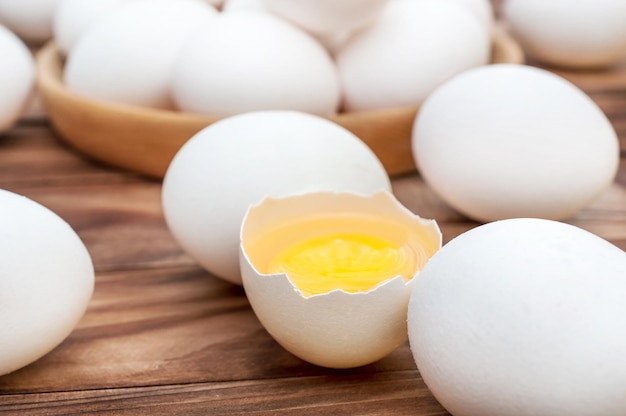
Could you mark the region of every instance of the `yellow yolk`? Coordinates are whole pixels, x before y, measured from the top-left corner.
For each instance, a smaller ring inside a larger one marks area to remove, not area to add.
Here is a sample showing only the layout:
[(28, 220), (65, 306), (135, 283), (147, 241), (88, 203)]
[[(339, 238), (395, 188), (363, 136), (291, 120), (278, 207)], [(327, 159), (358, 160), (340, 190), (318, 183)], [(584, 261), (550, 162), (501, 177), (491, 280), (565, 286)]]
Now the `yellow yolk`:
[(268, 273), (287, 273), (294, 284), (309, 295), (324, 293), (338, 288), (348, 292), (368, 291), (383, 281), (400, 275), (409, 280), (417, 269), (415, 256), (407, 246), (400, 246), (377, 236), (357, 233), (344, 233), (319, 236), (308, 239), (288, 247), (281, 251), (269, 262)]
[(316, 216), (285, 223), (278, 224), (258, 232), (256, 237), (245, 244), (250, 259), (260, 273), (267, 274), (286, 273), (291, 281), (304, 296), (326, 293), (338, 289), (352, 293), (369, 291), (387, 280), (401, 275), (408, 282), (438, 248), (438, 243), (420, 226), (411, 226), (393, 219), (371, 215), (350, 214), (346, 215)]

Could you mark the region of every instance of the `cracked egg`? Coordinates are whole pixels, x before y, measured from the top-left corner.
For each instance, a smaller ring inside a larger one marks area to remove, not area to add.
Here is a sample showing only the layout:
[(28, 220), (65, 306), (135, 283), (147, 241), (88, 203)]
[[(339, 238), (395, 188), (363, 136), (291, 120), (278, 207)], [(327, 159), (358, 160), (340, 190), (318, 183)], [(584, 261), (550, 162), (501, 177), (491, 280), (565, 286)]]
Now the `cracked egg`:
[(368, 195), (337, 192), (316, 192), (281, 198), (268, 198), (249, 208), (241, 227), (240, 262), (244, 288), (253, 310), (264, 327), (279, 344), (299, 358), (320, 366), (335, 368), (349, 368), (369, 364), (389, 354), (407, 340), (406, 318), (408, 302), (414, 280), (428, 260), (441, 246), (441, 233), (435, 221), (421, 218), (408, 210), (387, 190)]

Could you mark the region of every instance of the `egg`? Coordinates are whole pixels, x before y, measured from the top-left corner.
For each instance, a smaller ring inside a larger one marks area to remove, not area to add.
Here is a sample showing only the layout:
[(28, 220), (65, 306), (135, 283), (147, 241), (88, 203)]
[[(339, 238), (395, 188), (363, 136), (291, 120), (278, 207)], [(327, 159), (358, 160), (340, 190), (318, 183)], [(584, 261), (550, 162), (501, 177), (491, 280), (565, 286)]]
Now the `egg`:
[(503, 3), (502, 15), (512, 33), (528, 55), (546, 64), (576, 68), (601, 68), (609, 66), (626, 57), (626, 2), (619, 0), (579, 0), (574, 2), (566, 0), (553, 0), (548, 2), (540, 0), (507, 0)]
[(0, 67), (0, 133), (4, 132), (11, 128), (22, 114), (29, 103), (33, 95), (34, 82), (35, 76), (35, 65), (31, 54), (25, 44), (13, 33), (5, 27), (0, 25), (0, 54), (3, 63)]
[(344, 106), (347, 111), (416, 106), (439, 85), (457, 73), (487, 63), (490, 55), (490, 36), (470, 11), (451, 2), (436, 0), (396, 0), (389, 3), (378, 20), (370, 26), (352, 37), (337, 51), (336, 58), (340, 80), (344, 93)]
[(435, 221), (420, 218), (401, 205), (389, 192), (382, 191), (371, 195), (326, 192), (310, 193), (282, 198), (269, 198), (250, 208), (242, 222), (240, 253), (242, 278), (247, 297), (258, 319), (281, 346), (302, 359), (317, 365), (335, 368), (349, 368), (369, 364), (387, 355), (407, 340), (406, 318), (408, 301), (416, 276), (428, 260), (441, 247), (441, 234)]
[(52, 23), (54, 11), (60, 0), (0, 0), (0, 22), (25, 41), (31, 43), (42, 43), (52, 37)]
[(287, 23), (266, 13), (231, 13), (223, 14), (211, 24), (203, 27), (185, 42), (177, 58), (172, 77), (172, 92), (177, 107), (184, 111), (212, 115), (227, 116), (249, 111), (282, 109), (302, 111), (322, 115), (336, 114), (340, 99), (340, 88), (335, 66), (327, 51), (314, 39), (302, 31)]
[(201, 0), (135, 0), (114, 11), (84, 34), (68, 56), (64, 73), (64, 81), (69, 89), (88, 98), (122, 104), (168, 109), (173, 109), (170, 85), (171, 73), (180, 48), (187, 37), (199, 26), (211, 24), (218, 14), (217, 10)]
[(415, 160), (425, 181), (447, 204), (469, 217), (483, 222), (516, 217), (537, 217), (555, 220), (569, 218), (604, 192), (616, 176), (619, 160), (619, 142), (613, 126), (601, 110), (585, 93), (563, 78), (544, 70), (524, 65), (502, 64), (486, 66), (462, 73), (437, 89), (425, 100), (415, 121), (412, 133), (412, 147)]
[(131, 0), (60, 0), (58, 5), (55, 10), (52, 21), (52, 29), (53, 35), (56, 45), (61, 53), (67, 55), (75, 44), (89, 28), (93, 27), (97, 22), (104, 18), (111, 12)]
[(94, 283), (94, 271), (90, 256), (82, 242), (70, 226), (57, 215), (45, 207), (23, 196), (0, 189), (0, 262), (2, 269), (0, 280), (0, 376), (12, 372), (33, 362), (49, 352), (64, 340), (82, 317), (92, 295)]
[(549, 415), (594, 416), (611, 416), (623, 414), (626, 404), (624, 385), (626, 366), (623, 357), (626, 350), (626, 252), (597, 236), (569, 224), (543, 219), (520, 218), (494, 222), (472, 229), (449, 242), (430, 259), (414, 284), (408, 309), (408, 327), (410, 346), (421, 376), (439, 402), (454, 416)]
[(389, 177), (375, 154), (357, 137), (339, 125), (318, 116), (300, 112), (275, 110), (251, 112), (222, 119), (197, 133), (178, 151), (168, 168), (163, 181), (162, 198), (164, 214), (168, 227), (183, 249), (208, 271), (223, 279), (241, 285), (238, 255), (239, 248), (239, 231), (244, 214), (249, 206), (268, 196), (281, 196), (316, 191), (349, 191), (365, 193), (391, 189)]
[(247, 12), (269, 12), (264, 0), (224, 0), (222, 7), (222, 12), (242, 11)]
[(478, 20), (481, 24), (487, 31), (491, 31), (495, 23), (495, 18), (494, 14), (493, 5), (490, 0), (449, 0), (459, 5), (467, 8)]
[(296, 2), (289, 0), (264, 0), (270, 11), (283, 18), (292, 22), (313, 34), (326, 36), (339, 33), (350, 32), (364, 28), (375, 20), (389, 0), (300, 0)]

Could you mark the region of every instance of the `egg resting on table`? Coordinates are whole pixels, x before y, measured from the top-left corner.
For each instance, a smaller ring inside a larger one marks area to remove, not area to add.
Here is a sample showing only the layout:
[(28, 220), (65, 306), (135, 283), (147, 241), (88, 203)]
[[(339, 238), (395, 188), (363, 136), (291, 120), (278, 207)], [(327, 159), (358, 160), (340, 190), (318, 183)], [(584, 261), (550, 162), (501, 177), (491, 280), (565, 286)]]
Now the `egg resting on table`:
[(564, 79), (550, 72), (524, 65), (500, 64), (476, 68), (458, 75), (435, 90), (423, 103), (414, 122), (412, 144), (414, 158), (425, 181), (447, 203), (465, 215), (481, 222), (516, 217), (536, 217), (559, 220), (570, 217), (593, 201), (609, 187), (616, 175), (619, 161), (619, 142), (612, 124), (601, 110), (583, 91)]
[(12, 372), (33, 362), (49, 352), (67, 337), (82, 317), (92, 296), (94, 281), (94, 271), (90, 256), (81, 240), (67, 223), (47, 208), (23, 196), (0, 189), (0, 290), (0, 375)]
[(626, 350), (626, 253), (603, 239), (575, 226), (550, 220), (522, 218), (498, 221), (477, 227), (450, 241), (431, 258), (414, 284), (409, 305), (408, 324), (410, 346), (421, 375), (433, 394), (447, 410), (455, 416), (550, 415), (586, 416), (620, 416), (626, 408), (626, 362), (623, 355)]
[(408, 301), (412, 287), (425, 263), (441, 247), (441, 234), (435, 221), (420, 218), (401, 205), (389, 192), (382, 191), (370, 195), (342, 192), (314, 192), (281, 198), (268, 198), (251, 207), (245, 215), (241, 230), (240, 261), (244, 288), (253, 310), (267, 331), (286, 349), (300, 358), (317, 365), (335, 368), (348, 368), (369, 364), (387, 355), (406, 341), (407, 335), (406, 321)]
[(391, 190), (389, 178), (383, 166), (376, 156), (361, 140), (344, 128), (322, 117), (295, 111), (257, 111), (229, 117), (216, 122), (193, 136), (178, 152), (167, 169), (163, 184), (162, 199), (164, 214), (169, 229), (185, 251), (210, 272), (230, 282), (241, 284), (238, 255), (239, 247), (239, 231), (243, 217), (248, 207), (268, 196), (283, 196), (318, 191), (350, 191), (368, 194), (380, 190)]

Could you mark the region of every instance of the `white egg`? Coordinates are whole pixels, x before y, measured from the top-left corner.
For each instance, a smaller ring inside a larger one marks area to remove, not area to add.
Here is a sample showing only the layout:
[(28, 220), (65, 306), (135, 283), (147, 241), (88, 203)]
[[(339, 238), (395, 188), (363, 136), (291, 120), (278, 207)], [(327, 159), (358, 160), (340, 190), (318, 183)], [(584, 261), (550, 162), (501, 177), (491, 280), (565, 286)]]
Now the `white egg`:
[(0, 22), (6, 26), (18, 36), (27, 42), (38, 43), (44, 42), (52, 37), (52, 22), (55, 9), (60, 0), (0, 0)]
[(511, 31), (528, 54), (536, 59), (548, 64), (578, 68), (608, 67), (626, 56), (626, 3), (622, 0), (579, 0), (574, 2), (567, 0), (506, 0), (503, 4), (502, 13)]
[(490, 51), (490, 36), (468, 10), (452, 3), (438, 0), (423, 0), (417, 1), (404, 0), (390, 2), (384, 10), (382, 16), (371, 26), (352, 37), (337, 53), (336, 58), (344, 94), (344, 106), (348, 111), (413, 106), (418, 106), (434, 88), (461, 71), (488, 63)]
[(0, 189), (0, 261), (2, 272), (0, 278), (0, 375), (7, 374), (31, 363), (49, 352), (64, 340), (74, 328), (84, 313), (93, 292), (94, 272), (90, 256), (82, 242), (70, 226), (53, 212), (28, 198)]
[(600, 195), (613, 182), (619, 162), (619, 142), (611, 123), (594, 102), (577, 87), (558, 76), (543, 70), (523, 65), (502, 64), (482, 67), (460, 74), (433, 92), (423, 104), (415, 120), (412, 143), (415, 160), (424, 179), (447, 203), (462, 213), (476, 220), (485, 221), (516, 217), (535, 217), (558, 219), (570, 217)]
[(585, 230), (567, 224), (541, 219), (511, 219), (480, 226), (452, 240), (430, 259), (414, 285), (408, 311), (408, 326), (410, 346), (421, 375), (433, 394), (447, 410), (455, 416), (548, 415), (591, 416), (611, 416), (623, 414), (626, 408), (624, 352), (626, 348), (626, 252)]
[(265, 0), (266, 5), (272, 12), (314, 34), (323, 35), (329, 35), (354, 31), (365, 27), (376, 20), (389, 0), (301, 0), (297, 1), (287, 0)]
[(466, 8), (471, 11), (485, 29), (490, 32), (494, 25), (495, 21), (493, 6), (492, 2), (489, 0), (448, 0), (458, 5)]
[[(247, 297), (255, 313), (268, 332), (286, 349), (295, 355), (314, 364), (335, 368), (348, 368), (369, 364), (387, 355), (407, 340), (406, 318), (408, 302), (415, 277), (427, 261), (441, 247), (441, 234), (435, 221), (422, 219), (405, 208), (387, 191), (369, 195), (322, 192), (275, 199), (266, 199), (248, 211), (242, 224), (240, 254), (243, 283)], [(279, 256), (279, 268), (273, 267), (274, 259)], [(286, 249), (288, 256), (280, 255)]]
[(340, 101), (340, 88), (335, 66), (327, 51), (312, 37), (284, 21), (265, 13), (225, 13), (213, 22), (197, 31), (185, 43), (178, 56), (172, 77), (172, 92), (177, 105), (182, 111), (224, 116), (250, 111), (282, 109), (302, 111), (322, 115), (329, 115), (336, 112)]
[(0, 65), (0, 134), (13, 126), (16, 121), (23, 113), (32, 95), (34, 86), (35, 74), (35, 64), (31, 54), (26, 46), (18, 37), (5, 27), (0, 26), (0, 54), (2, 61), (2, 65)]
[(96, 23), (104, 18), (111, 12), (131, 0), (60, 0), (53, 16), (53, 35), (57, 48), (64, 54), (68, 54), (76, 43), (89, 28), (93, 27)]
[(222, 7), (224, 0), (204, 0), (204, 1), (212, 6), (217, 8), (218, 7)]
[(65, 66), (64, 79), (68, 88), (80, 94), (93, 99), (124, 104), (169, 109), (173, 107), (170, 88), (171, 73), (180, 48), (185, 40), (195, 28), (204, 25), (210, 25), (218, 13), (216, 9), (200, 0), (136, 0), (114, 10), (111, 14), (85, 33), (69, 55)]
[(164, 179), (162, 197), (165, 218), (171, 232), (185, 250), (202, 266), (219, 277), (241, 285), (238, 259), (239, 231), (243, 217), (249, 205), (257, 203), (266, 196), (280, 196), (313, 191), (351, 191), (365, 193), (391, 189), (388, 175), (374, 153), (358, 138), (340, 126), (318, 116), (293, 111), (260, 111), (229, 117), (213, 124), (196, 134), (179, 151), (171, 162)]
[(225, 0), (222, 7), (222, 12), (244, 11), (249, 12), (269, 12), (264, 0)]

